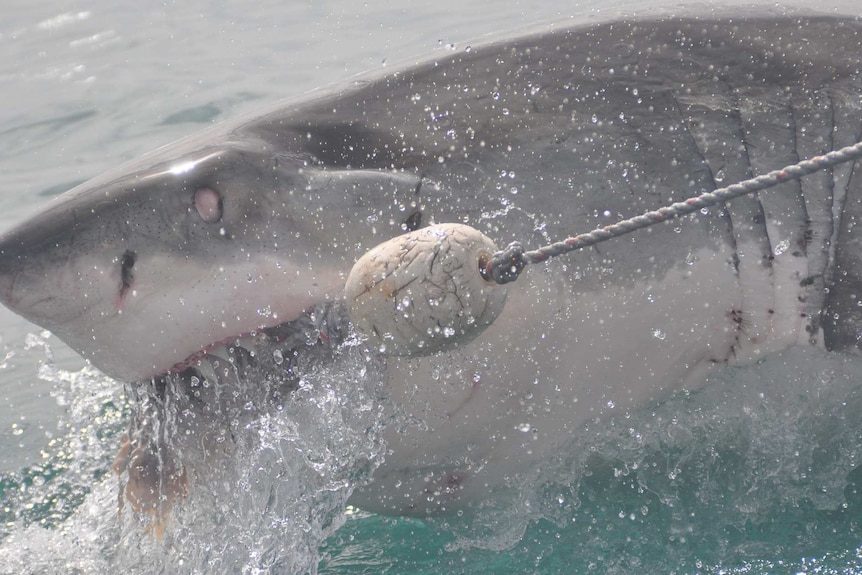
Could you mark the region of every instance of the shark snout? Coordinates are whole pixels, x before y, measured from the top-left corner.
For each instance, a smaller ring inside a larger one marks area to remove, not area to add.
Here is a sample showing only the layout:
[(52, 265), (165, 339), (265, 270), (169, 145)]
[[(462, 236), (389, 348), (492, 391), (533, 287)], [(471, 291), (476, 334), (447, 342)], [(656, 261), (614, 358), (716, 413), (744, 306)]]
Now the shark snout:
[(62, 321), (67, 321), (79, 315), (82, 310), (73, 305), (69, 305), (74, 297), (74, 283), (63, 277), (63, 272), (58, 270), (49, 262), (4, 250), (0, 256), (0, 302), (8, 308), (31, 321), (50, 328)]
[(41, 296), (37, 295), (39, 290), (34, 291), (33, 287), (39, 285), (43, 279), (27, 269), (27, 258), (22, 253), (22, 247), (4, 237), (0, 242), (0, 303), (21, 315), (25, 315), (26, 309), (34, 305), (38, 307), (38, 300), (43, 298), (45, 294)]
[(42, 306), (50, 305), (53, 299), (53, 295), (41, 293), (39, 289), (34, 289), (34, 285), (38, 288), (41, 283), (40, 278), (32, 278), (20, 268), (11, 267), (8, 271), (4, 270), (0, 271), (0, 302), (15, 312), (23, 315), (30, 309), (38, 310)]
[(74, 231), (66, 229), (64, 234), (60, 229), (32, 223), (13, 230), (0, 238), (0, 303), (29, 320), (53, 331), (61, 332), (72, 322), (95, 311), (102, 315), (110, 311), (112, 295), (118, 293), (124, 284), (131, 285), (135, 257), (132, 253), (124, 258), (122, 250), (117, 257), (109, 258), (105, 250), (84, 250)]

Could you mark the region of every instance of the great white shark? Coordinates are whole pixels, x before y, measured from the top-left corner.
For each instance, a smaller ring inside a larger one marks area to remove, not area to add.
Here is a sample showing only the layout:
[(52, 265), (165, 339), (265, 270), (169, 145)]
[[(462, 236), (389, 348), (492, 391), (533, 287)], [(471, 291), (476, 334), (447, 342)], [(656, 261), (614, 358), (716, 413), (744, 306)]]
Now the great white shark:
[[(0, 299), (9, 308), (59, 337), (107, 375), (126, 382), (152, 382), (153, 395), (172, 381), (182, 385), (237, 386), (210, 359), (246, 349), (244, 341), (261, 337), (286, 355), (295, 325), (316, 335), (342, 294), (347, 273), (362, 254), (385, 240), (432, 223), (455, 222), (473, 226), (502, 246), (515, 239), (532, 248), (856, 142), (862, 130), (862, 22), (831, 15), (626, 20), (556, 29), (476, 46), (293, 100), (259, 114), (220, 124), (93, 179), (64, 194), (0, 238)], [(415, 425), (392, 426), (383, 432), (388, 452), (370, 482), (354, 491), (353, 502), (370, 510), (398, 514), (424, 514), (474, 506), (548, 459), (585, 423), (699, 386), (709, 370), (749, 362), (790, 346), (820, 346), (839, 353), (858, 353), (862, 327), (862, 191), (854, 162), (734, 202), (606, 242), (547, 264), (530, 266), (509, 289), (504, 311), (486, 331), (460, 348), (425, 357), (380, 357), (389, 397)], [(168, 485), (174, 497), (195, 483), (194, 469), (152, 455), (171, 438), (143, 439), (132, 431), (120, 462), (138, 499)], [(290, 384), (289, 364), (279, 353), (244, 354), (242, 361)], [(319, 345), (309, 361), (326, 362), (331, 349)], [(254, 389), (254, 379), (237, 388)]]

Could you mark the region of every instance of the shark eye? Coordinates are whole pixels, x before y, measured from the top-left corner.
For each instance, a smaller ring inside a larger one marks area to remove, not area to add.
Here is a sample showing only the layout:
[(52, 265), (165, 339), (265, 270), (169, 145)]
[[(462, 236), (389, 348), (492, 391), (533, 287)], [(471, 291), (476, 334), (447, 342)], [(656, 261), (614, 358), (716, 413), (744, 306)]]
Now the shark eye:
[(206, 187), (202, 187), (197, 189), (194, 195), (194, 206), (198, 214), (203, 221), (207, 223), (214, 223), (221, 220), (223, 213), (223, 201), (221, 195), (213, 189)]

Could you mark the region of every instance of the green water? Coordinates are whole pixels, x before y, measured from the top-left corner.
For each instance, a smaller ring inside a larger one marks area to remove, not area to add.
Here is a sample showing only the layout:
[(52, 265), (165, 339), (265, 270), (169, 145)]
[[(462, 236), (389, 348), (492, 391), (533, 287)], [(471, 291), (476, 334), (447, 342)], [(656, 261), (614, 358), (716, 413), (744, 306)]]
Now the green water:
[[(859, 464), (862, 428), (858, 415), (862, 402), (858, 363), (811, 351), (786, 354), (752, 367), (726, 371), (701, 392), (679, 396), (635, 414), (628, 414), (584, 429), (572, 446), (572, 454), (550, 463), (506, 501), (479, 515), (425, 519), (379, 517), (350, 508), (346, 516), (334, 509), (340, 528), (319, 543), (318, 555), (300, 558), (288, 569), (272, 568), (271, 573), (312, 572), (314, 564), (322, 574), (394, 573), (436, 574), (695, 573), (862, 573), (862, 468)], [(122, 542), (139, 534), (135, 527), (117, 523), (115, 477), (109, 469), (129, 407), (121, 390), (112, 382), (89, 370), (75, 373), (43, 368), (43, 376), (53, 378), (56, 397), (69, 399), (65, 432), (43, 447), (43, 463), (0, 477), (1, 543), (0, 572), (48, 573), (61, 572), (92, 573), (133, 560), (139, 572), (208, 572), (163, 560), (172, 550), (150, 540), (149, 547), (125, 547)], [(91, 532), (71, 565), (68, 540), (80, 541), (83, 529)], [(813, 399), (808, 391), (814, 378), (825, 379), (829, 385)], [(38, 541), (38, 555), (27, 541)], [(250, 533), (255, 518), (248, 515)]]
[(578, 494), (580, 504), (565, 527), (543, 520), (530, 524), (521, 540), (510, 549), (494, 551), (471, 548), (443, 551), (458, 541), (444, 523), (362, 516), (350, 519), (322, 550), (332, 556), (322, 562), (322, 573), (526, 573), (776, 573), (862, 573), (862, 550), (856, 549), (862, 537), (862, 469), (848, 475), (846, 504), (833, 511), (816, 510), (809, 501), (780, 507), (766, 518), (730, 523), (722, 503), (733, 505), (733, 495), (728, 488), (711, 507), (700, 504), (697, 486), (690, 485), (680, 494), (689, 496), (670, 507), (655, 493), (644, 493), (634, 477), (615, 479), (611, 470), (582, 479)]
[[(849, 472), (845, 489), (846, 501), (835, 510), (819, 510), (806, 500), (777, 507), (768, 517), (749, 521), (729, 521), (726, 505), (734, 505), (733, 469), (713, 469), (719, 476), (712, 480), (725, 483), (723, 492), (713, 494), (715, 505), (703, 506), (701, 485), (682, 485), (673, 506), (640, 486), (636, 474), (617, 478), (609, 462), (593, 462), (590, 476), (582, 478), (577, 492), (578, 503), (565, 525), (543, 520), (531, 521), (519, 541), (503, 551), (464, 546), (463, 529), (456, 521), (380, 517), (357, 512), (351, 513), (343, 526), (321, 546), (320, 574), (396, 573), (435, 574), (452, 573), (477, 574), (518, 573), (733, 573), (862, 573), (862, 550), (856, 548), (862, 540), (862, 468)], [(36, 523), (50, 529), (57, 527), (83, 503), (89, 491), (78, 483), (66, 481), (64, 463), (60, 461), (2, 478), (0, 492), (4, 512), (0, 516), (6, 526)], [(36, 496), (34, 486), (49, 490), (50, 498)], [(93, 480), (98, 482), (108, 469), (93, 469)], [(32, 495), (24, 501), (20, 496), (23, 488)], [(116, 434), (107, 434), (105, 441), (117, 440)]]

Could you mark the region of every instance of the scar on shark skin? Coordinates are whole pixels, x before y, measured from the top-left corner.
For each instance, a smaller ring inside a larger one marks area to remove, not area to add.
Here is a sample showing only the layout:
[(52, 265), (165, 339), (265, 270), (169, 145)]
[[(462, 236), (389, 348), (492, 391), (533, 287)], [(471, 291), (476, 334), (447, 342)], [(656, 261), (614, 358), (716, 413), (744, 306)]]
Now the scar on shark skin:
[(476, 395), (480, 386), (481, 376), (478, 371), (472, 370), (470, 373), (471, 388), (466, 398), (450, 412), (446, 414), (447, 419), (451, 419), (457, 415)]

